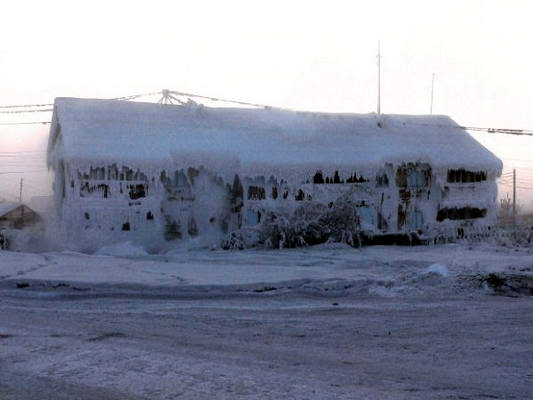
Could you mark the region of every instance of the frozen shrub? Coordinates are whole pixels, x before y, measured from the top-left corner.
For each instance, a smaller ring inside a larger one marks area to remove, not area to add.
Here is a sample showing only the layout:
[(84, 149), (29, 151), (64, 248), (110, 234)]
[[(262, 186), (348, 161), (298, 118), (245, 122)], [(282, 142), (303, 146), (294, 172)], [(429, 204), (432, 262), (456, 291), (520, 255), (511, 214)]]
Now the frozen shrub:
[(529, 247), (533, 245), (533, 228), (527, 225), (519, 225), (515, 226), (510, 225), (506, 226), (497, 226), (495, 230), (494, 241), (496, 244), (509, 247)]
[(225, 250), (242, 250), (246, 248), (250, 248), (255, 247), (260, 243), (260, 233), (258, 229), (254, 227), (246, 227), (239, 230), (231, 232), (224, 238), (221, 244), (221, 248)]
[(254, 228), (245, 228), (229, 233), (221, 246), (225, 249), (241, 249), (251, 247), (264, 246), (268, 248), (293, 248), (319, 244), (327, 242), (343, 242), (355, 247), (360, 244), (359, 233), (360, 228), (356, 205), (352, 201), (345, 199), (340, 199), (329, 206), (316, 202), (307, 202), (296, 208), (293, 212), (276, 210), (267, 212), (261, 224)]

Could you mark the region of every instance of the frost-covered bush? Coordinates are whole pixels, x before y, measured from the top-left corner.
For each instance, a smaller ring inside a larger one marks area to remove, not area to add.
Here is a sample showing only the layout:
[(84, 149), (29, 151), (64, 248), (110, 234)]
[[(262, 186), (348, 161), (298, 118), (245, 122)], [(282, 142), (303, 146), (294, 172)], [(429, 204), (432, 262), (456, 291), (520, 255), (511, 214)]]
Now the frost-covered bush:
[(267, 211), (260, 225), (253, 228), (244, 228), (230, 233), (222, 243), (222, 249), (242, 249), (252, 247), (263, 246), (269, 248), (288, 248), (301, 247), (329, 242), (342, 242), (356, 247), (361, 243), (358, 238), (359, 222), (356, 205), (352, 201), (345, 199), (340, 199), (328, 206), (317, 202), (305, 202), (292, 212), (275, 210)]
[(227, 250), (242, 250), (246, 248), (256, 247), (260, 242), (260, 228), (252, 227), (246, 227), (239, 230), (231, 232), (224, 238), (221, 244), (221, 248)]
[(533, 246), (533, 228), (529, 226), (523, 225), (511, 226), (513, 225), (501, 225), (495, 228), (494, 240), (496, 244), (509, 247), (528, 247)]

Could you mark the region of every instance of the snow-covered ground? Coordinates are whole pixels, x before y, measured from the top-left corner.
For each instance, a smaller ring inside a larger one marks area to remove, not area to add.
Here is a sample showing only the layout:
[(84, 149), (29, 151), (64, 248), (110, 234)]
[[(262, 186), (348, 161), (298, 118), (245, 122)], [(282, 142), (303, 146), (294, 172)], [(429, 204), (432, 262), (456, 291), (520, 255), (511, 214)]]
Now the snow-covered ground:
[(0, 252), (0, 399), (158, 399), (190, 398), (251, 399), (532, 399), (533, 388), (533, 250), (489, 246), (456, 244), (431, 247), (372, 247), (356, 249), (334, 244), (299, 250), (226, 252), (177, 250), (166, 255), (150, 255), (128, 245), (105, 248), (97, 256), (69, 252), (34, 254)]
[(44, 290), (58, 284), (77, 285), (86, 289), (123, 288), (138, 286), (145, 288), (167, 288), (178, 294), (182, 291), (190, 293), (205, 286), (213, 286), (219, 292), (230, 292), (244, 288), (249, 285), (267, 284), (283, 287), (283, 283), (296, 281), (303, 285), (312, 282), (316, 285), (325, 285), (342, 282), (341, 287), (349, 285), (352, 292), (385, 296), (406, 295), (430, 295), (484, 294), (492, 292), (482, 285), (476, 290), (469, 278), (480, 277), (493, 273), (513, 274), (518, 273), (527, 276), (533, 273), (533, 250), (482, 245), (459, 245), (406, 247), (378, 246), (356, 249), (340, 244), (328, 244), (301, 250), (260, 251), (256, 250), (240, 251), (204, 251), (176, 250), (163, 255), (150, 255), (129, 243), (104, 248), (95, 255), (70, 252), (34, 254), (7, 252), (0, 252), (0, 287), (7, 289), (14, 287), (15, 283), (29, 283), (29, 289)]

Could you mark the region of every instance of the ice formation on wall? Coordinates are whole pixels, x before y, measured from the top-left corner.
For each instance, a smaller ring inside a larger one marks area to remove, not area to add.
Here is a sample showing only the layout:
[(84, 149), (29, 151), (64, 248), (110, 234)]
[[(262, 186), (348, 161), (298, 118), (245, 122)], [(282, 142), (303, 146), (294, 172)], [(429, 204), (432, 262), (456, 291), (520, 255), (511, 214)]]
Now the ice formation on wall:
[(496, 179), (501, 173), (502, 163), (450, 119), (443, 116), (411, 116), (389, 115), (382, 118), (381, 128), (377, 126), (375, 115), (307, 113), (265, 109), (208, 108), (191, 103), (181, 106), (102, 100), (57, 98), (55, 104), (48, 149), (48, 164), (55, 172), (55, 196), (59, 223), (69, 240), (94, 248), (98, 244), (131, 240), (157, 247), (162, 243), (193, 238), (215, 245), (228, 233), (243, 227), (262, 224), (266, 215), (273, 212), (291, 213), (304, 203), (315, 202), (330, 205), (340, 197), (349, 198), (356, 210), (358, 229), (373, 235), (417, 232), (429, 236), (446, 231), (458, 233), (460, 229), (488, 229), (495, 215)]

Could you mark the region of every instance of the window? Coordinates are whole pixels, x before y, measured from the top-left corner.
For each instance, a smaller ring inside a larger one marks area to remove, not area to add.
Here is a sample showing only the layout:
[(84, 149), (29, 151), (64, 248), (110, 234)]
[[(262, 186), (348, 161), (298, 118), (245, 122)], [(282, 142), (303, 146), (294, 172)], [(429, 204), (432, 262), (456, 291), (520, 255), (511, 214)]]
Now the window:
[(255, 186), (249, 186), (248, 191), (248, 200), (262, 200), (266, 199), (266, 195), (265, 190), (263, 187)]
[(455, 207), (451, 208), (443, 208), (438, 211), (436, 221), (441, 222), (446, 219), (453, 220), (460, 220), (481, 218), (485, 217), (487, 213), (487, 210), (473, 207), (466, 207), (460, 208)]
[(449, 169), (447, 175), (447, 181), (450, 183), (471, 183), (485, 181), (487, 180), (487, 175), (485, 171), (468, 171), (464, 169)]
[(135, 185), (130, 185), (129, 195), (130, 199), (135, 200), (145, 197), (146, 195), (145, 185), (139, 184)]
[(396, 175), (396, 183), (398, 187), (409, 188), (425, 188), (430, 185), (431, 177), (431, 169), (428, 164), (421, 165), (409, 163), (409, 164), (398, 167)]

